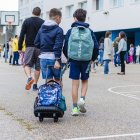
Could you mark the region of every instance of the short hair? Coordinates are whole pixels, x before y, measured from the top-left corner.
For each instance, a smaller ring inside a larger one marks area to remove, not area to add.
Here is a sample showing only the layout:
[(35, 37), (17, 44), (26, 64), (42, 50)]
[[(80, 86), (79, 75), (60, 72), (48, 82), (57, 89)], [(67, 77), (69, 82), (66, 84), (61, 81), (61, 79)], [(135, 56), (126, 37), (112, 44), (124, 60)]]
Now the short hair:
[(108, 36), (112, 34), (111, 31), (107, 31), (105, 35), (105, 39), (106, 38), (110, 37)]
[(81, 22), (85, 22), (87, 14), (87, 11), (82, 9), (78, 9), (74, 12), (73, 17), (75, 18), (79, 21)]
[(62, 14), (60, 10), (56, 8), (52, 8), (54, 9), (51, 9), (49, 13), (49, 17), (52, 18), (56, 16), (58, 16), (62, 17)]
[(35, 7), (33, 10), (32, 14), (36, 16), (40, 16), (41, 14), (41, 9), (39, 7)]
[(124, 38), (126, 39), (126, 35), (124, 31), (121, 31), (120, 34), (121, 39)]

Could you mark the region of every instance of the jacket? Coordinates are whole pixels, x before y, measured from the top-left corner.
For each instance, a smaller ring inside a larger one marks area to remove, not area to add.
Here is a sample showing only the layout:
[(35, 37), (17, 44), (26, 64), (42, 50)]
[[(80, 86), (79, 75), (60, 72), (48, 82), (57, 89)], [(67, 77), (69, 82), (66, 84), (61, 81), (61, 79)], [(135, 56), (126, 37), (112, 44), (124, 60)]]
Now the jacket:
[(60, 28), (58, 24), (53, 21), (49, 20), (46, 20), (45, 22), (40, 29), (38, 33), (34, 42), (35, 46), (39, 49), (40, 49), (41, 53), (53, 52), (55, 56), (56, 60), (57, 59), (61, 58), (63, 43), (64, 39), (64, 36), (62, 28)]
[(118, 46), (118, 50), (117, 54), (118, 54), (123, 51), (127, 51), (127, 43), (124, 38), (122, 38), (119, 43)]
[(112, 42), (110, 38), (105, 38), (104, 43), (104, 51), (103, 60), (112, 60), (113, 56), (113, 46)]
[[(65, 37), (65, 41), (64, 45), (63, 50), (64, 55), (68, 58), (68, 44), (69, 38), (71, 34), (72, 28), (74, 27), (81, 26), (88, 28), (89, 28), (89, 24), (88, 23), (80, 22), (74, 22), (71, 27), (72, 27), (70, 30), (69, 29)], [(99, 45), (93, 31), (91, 29), (91, 33), (94, 43), (94, 48), (93, 52), (92, 61), (95, 61), (97, 59), (99, 52)], [(74, 60), (69, 60), (72, 61), (76, 61)]]
[(16, 37), (14, 40), (13, 38), (12, 47), (13, 52), (17, 52), (18, 50), (18, 39)]

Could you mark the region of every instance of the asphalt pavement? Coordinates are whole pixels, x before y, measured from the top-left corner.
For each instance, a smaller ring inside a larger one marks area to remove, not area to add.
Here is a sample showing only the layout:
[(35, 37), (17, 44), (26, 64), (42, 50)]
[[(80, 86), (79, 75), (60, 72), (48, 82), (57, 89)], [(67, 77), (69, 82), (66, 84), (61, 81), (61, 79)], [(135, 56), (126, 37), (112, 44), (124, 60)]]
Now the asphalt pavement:
[[(40, 123), (37, 118), (34, 117), (33, 110), (33, 106), (35, 98), (37, 95), (37, 93), (32, 91), (25, 91), (24, 87), (27, 79), (21, 66), (11, 66), (0, 61), (0, 140), (61, 140), (65, 139), (74, 140), (90, 140), (94, 139), (98, 140), (140, 140), (140, 65), (136, 64), (131, 64), (126, 66), (126, 76), (119, 76), (115, 73), (119, 72), (120, 68), (115, 68), (111, 63), (110, 68), (110, 75), (103, 75), (103, 67), (98, 67), (96, 73), (91, 73), (89, 83), (89, 88), (86, 100), (87, 114), (76, 117), (72, 117), (71, 114), (72, 101), (71, 98), (71, 81), (68, 77), (68, 70), (63, 77), (64, 89), (63, 93), (66, 98), (67, 110), (64, 116), (58, 123), (54, 123), (52, 119), (45, 119), (43, 123)], [(40, 85), (45, 82), (40, 78), (39, 86)]]

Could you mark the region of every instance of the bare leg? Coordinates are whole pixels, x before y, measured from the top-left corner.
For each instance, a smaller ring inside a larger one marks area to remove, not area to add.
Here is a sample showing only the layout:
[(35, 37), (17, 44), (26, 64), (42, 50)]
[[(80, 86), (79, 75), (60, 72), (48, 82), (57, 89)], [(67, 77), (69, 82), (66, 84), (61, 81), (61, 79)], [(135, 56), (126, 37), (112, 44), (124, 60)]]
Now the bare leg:
[[(32, 79), (31, 76), (31, 68), (27, 66), (25, 66), (24, 69), (26, 76), (27, 74), (28, 80), (28, 81), (25, 87), (26, 90), (30, 90), (33, 83), (34, 83), (34, 79)], [(29, 80), (30, 77), (31, 79)]]
[(72, 94), (73, 104), (77, 104), (78, 98), (78, 94), (79, 84), (80, 84), (79, 80), (72, 80)]
[(35, 70), (34, 75), (34, 82), (36, 85), (38, 81), (40, 76), (40, 71)]
[(82, 80), (82, 85), (81, 96), (84, 96), (85, 97), (87, 93), (88, 85), (88, 80)]
[(25, 66), (24, 69), (24, 71), (27, 77), (30, 78), (31, 76), (31, 68), (27, 66)]

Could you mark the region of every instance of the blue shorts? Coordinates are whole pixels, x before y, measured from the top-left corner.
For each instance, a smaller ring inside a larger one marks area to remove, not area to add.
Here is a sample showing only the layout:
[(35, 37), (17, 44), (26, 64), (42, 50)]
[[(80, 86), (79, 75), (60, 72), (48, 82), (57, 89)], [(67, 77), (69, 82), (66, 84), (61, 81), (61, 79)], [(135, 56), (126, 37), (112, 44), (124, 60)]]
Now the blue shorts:
[(40, 63), (42, 74), (43, 79), (51, 79), (56, 78), (54, 79), (60, 80), (61, 78), (61, 69), (56, 69), (54, 68), (55, 60), (45, 59), (40, 59)]
[(80, 80), (78, 79), (84, 80), (88, 80), (89, 79), (90, 67), (90, 62), (82, 62), (78, 61), (80, 62), (76, 61), (72, 61), (71, 63), (70, 61), (70, 73), (69, 78), (73, 79), (74, 80)]

